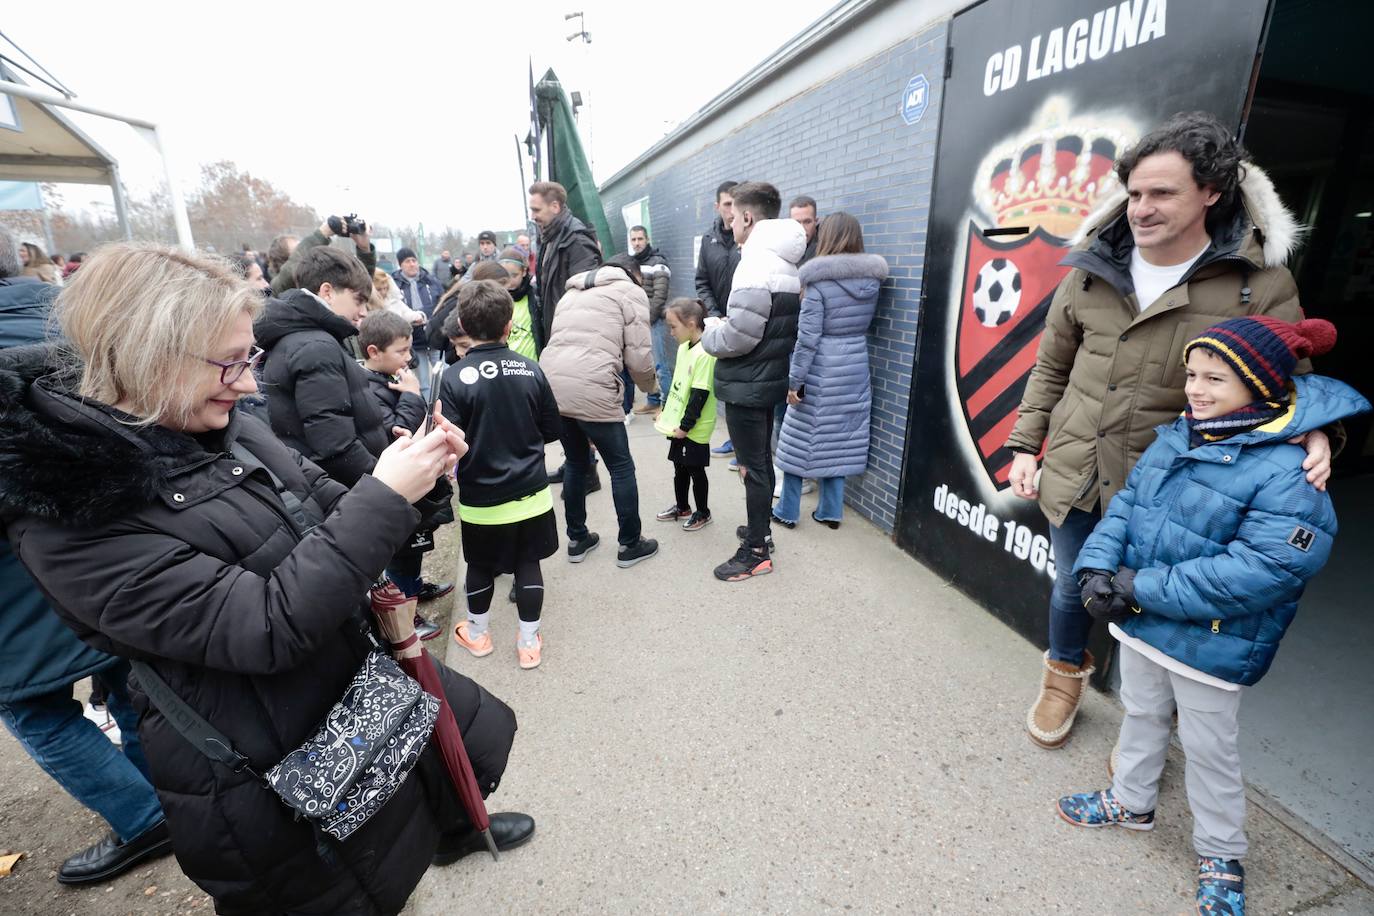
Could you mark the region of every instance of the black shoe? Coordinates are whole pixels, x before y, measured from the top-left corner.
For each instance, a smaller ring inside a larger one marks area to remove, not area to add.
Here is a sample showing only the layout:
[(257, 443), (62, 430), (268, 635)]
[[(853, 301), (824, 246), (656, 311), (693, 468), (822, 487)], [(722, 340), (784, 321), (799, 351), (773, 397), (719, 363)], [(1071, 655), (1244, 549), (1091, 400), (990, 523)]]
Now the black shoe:
[(714, 569), (714, 574), (720, 581), (733, 582), (742, 581), (748, 578), (768, 574), (773, 571), (771, 559), (767, 549), (760, 553), (745, 545), (741, 545), (733, 557)]
[(517, 586), (512, 582), (508, 597), (509, 603), (517, 603)]
[(811, 514), (812, 520), (827, 526), (833, 530), (837, 530), (840, 526), (840, 521), (823, 519), (818, 517), (814, 510)]
[(621, 546), (618, 551), (617, 560), (617, 566), (621, 568), (628, 568), (640, 562), (656, 555), (658, 551), (658, 542), (653, 539), (648, 539), (641, 537), (636, 543), (626, 546)]
[(560, 465), (557, 470), (547, 475), (547, 482), (551, 485), (563, 483), (565, 469), (566, 465)]
[(578, 541), (570, 541), (567, 550), (569, 562), (574, 563), (580, 563), (585, 559), (587, 554), (599, 545), (599, 535), (590, 531), (587, 536)]
[(164, 820), (132, 840), (121, 844), (114, 832), (110, 832), (105, 839), (67, 859), (58, 870), (57, 881), (65, 885), (93, 884), (110, 879), (134, 867), (145, 860), (166, 855), (172, 851), (167, 825)]
[(771, 516), (771, 522), (778, 524), (789, 530), (795, 529), (797, 522), (785, 520), (774, 513)]
[[(535, 830), (535, 821), (527, 815), (519, 813), (496, 813), (490, 815), (491, 833), (497, 849), (503, 852), (522, 845), (530, 840)], [(470, 829), (441, 835), (439, 844), (433, 857), (433, 864), (439, 866), (448, 865), (472, 853), (488, 851), (485, 839), (480, 832)]]
[(441, 583), (423, 582), (416, 598), (418, 602), (428, 602), (445, 596), (451, 593), (455, 587), (452, 582)]
[(441, 628), (437, 625), (417, 613), (413, 620), (415, 632), (420, 640), (428, 640), (434, 638), (440, 634)]
[[(746, 543), (748, 536), (748, 525), (737, 526), (736, 535), (741, 544)], [(770, 554), (777, 551), (770, 531), (766, 537), (765, 544)]]
[[(586, 484), (584, 495), (593, 493), (599, 491), (602, 487), (602, 483), (599, 474), (593, 465), (592, 473)], [(566, 489), (560, 494), (560, 498), (566, 500)]]

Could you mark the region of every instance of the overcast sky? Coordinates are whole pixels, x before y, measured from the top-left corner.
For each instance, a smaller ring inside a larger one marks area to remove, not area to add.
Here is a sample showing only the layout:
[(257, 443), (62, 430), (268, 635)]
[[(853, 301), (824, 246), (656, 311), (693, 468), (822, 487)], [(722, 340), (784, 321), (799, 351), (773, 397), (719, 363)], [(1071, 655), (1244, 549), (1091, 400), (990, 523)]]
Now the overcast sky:
[[(595, 178), (602, 182), (831, 7), (837, 0), (693, 0), (689, 3), (530, 0), (524, 4), (416, 2), (386, 3), (97, 3), (78, 0), (54, 15), (33, 4), (16, 6), (5, 18), (3, 31), (87, 103), (165, 124), (177, 173), (185, 191), (196, 186), (200, 164), (226, 158), (325, 213), (354, 210), (367, 219), (399, 227), (421, 221), (431, 231), (450, 224), (467, 232), (516, 226), (524, 221), (514, 139), (528, 129), (528, 62), (532, 56), (536, 78), (552, 66), (568, 91), (580, 90), (590, 103)], [(77, 122), (120, 160), (126, 184), (136, 196), (160, 181), (159, 161), (130, 128), (77, 114)], [(564, 40), (579, 28), (563, 14), (583, 11), (591, 46)], [(71, 203), (101, 194), (65, 185)]]

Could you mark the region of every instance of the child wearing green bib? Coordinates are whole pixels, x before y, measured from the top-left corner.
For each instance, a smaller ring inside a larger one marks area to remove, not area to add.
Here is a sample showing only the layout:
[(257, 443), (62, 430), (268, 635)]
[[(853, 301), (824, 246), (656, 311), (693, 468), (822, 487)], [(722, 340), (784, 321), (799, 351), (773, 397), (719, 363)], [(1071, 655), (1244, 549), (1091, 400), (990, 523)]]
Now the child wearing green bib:
[[(672, 384), (662, 411), (654, 427), (670, 439), (668, 458), (674, 465), (675, 503), (655, 516), (659, 521), (682, 522), (683, 530), (698, 531), (713, 520), (708, 505), (708, 481), (706, 470), (710, 460), (709, 444), (717, 413), (714, 386), (715, 359), (699, 347), (707, 311), (701, 299), (676, 298), (666, 306), (664, 315), (670, 332), (679, 343)], [(692, 511), (689, 504), (689, 489), (695, 493), (696, 511)]]

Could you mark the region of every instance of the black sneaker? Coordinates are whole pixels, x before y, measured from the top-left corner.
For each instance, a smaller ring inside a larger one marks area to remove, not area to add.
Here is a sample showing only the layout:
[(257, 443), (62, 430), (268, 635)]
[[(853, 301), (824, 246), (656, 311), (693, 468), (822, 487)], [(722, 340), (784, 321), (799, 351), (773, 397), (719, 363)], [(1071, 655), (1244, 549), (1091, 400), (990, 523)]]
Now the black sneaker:
[(618, 548), (617, 566), (621, 568), (628, 568), (638, 563), (648, 559), (656, 555), (658, 551), (658, 542), (653, 539), (648, 539), (641, 537), (636, 543)]
[(508, 597), (509, 603), (517, 603), (517, 586), (512, 582)]
[(578, 541), (570, 541), (567, 550), (569, 562), (574, 563), (580, 563), (586, 558), (587, 554), (596, 548), (599, 544), (599, 535), (591, 531), (587, 536)]
[[(599, 474), (596, 470), (596, 466), (594, 464), (591, 477), (587, 482), (584, 494), (590, 494), (599, 491), (602, 487), (602, 483)], [(566, 500), (566, 490), (560, 494), (560, 498)]]
[(557, 470), (547, 475), (547, 483), (551, 485), (559, 484), (563, 483), (565, 469), (566, 465), (560, 465)]
[(727, 582), (738, 582), (752, 577), (769, 574), (773, 571), (772, 561), (767, 550), (760, 554), (742, 544), (734, 556), (729, 560), (714, 569), (714, 574), (719, 580)]
[[(737, 527), (736, 533), (738, 539), (743, 546), (746, 542), (748, 537), (748, 525), (742, 525)], [(765, 543), (770, 554), (777, 551), (770, 531), (766, 538)]]
[(682, 528), (687, 531), (695, 531), (699, 530), (712, 522), (712, 515), (698, 511), (693, 513), (682, 525)]
[(417, 613), (414, 617), (414, 627), (416, 635), (422, 640), (428, 640), (434, 638), (440, 634), (441, 628), (437, 625)]
[(445, 596), (451, 593), (455, 587), (452, 582), (440, 583), (422, 582), (420, 590), (416, 596), (417, 601), (422, 602), (428, 602)]
[(771, 514), (771, 515), (771, 522), (778, 524), (789, 530), (795, 529), (798, 522), (785, 520), (775, 513)]

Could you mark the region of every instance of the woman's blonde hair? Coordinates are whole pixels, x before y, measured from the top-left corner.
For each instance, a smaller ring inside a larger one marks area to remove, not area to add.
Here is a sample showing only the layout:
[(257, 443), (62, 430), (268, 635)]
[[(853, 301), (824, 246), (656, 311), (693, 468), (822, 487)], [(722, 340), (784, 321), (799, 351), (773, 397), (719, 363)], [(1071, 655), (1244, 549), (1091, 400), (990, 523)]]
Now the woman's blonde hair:
[(146, 425), (161, 424), (179, 428), (187, 424), (195, 410), (198, 381), (207, 369), (204, 360), (245, 312), (256, 317), (264, 300), (224, 259), (200, 252), (190, 254), (157, 244), (120, 242), (104, 246), (88, 256), (56, 299), (54, 318), (79, 359), (79, 395), (109, 405), (118, 405)]
[(391, 287), (391, 278), (385, 271), (379, 268), (374, 268), (373, 283), (374, 292), (379, 293), (383, 301), (388, 297)]

